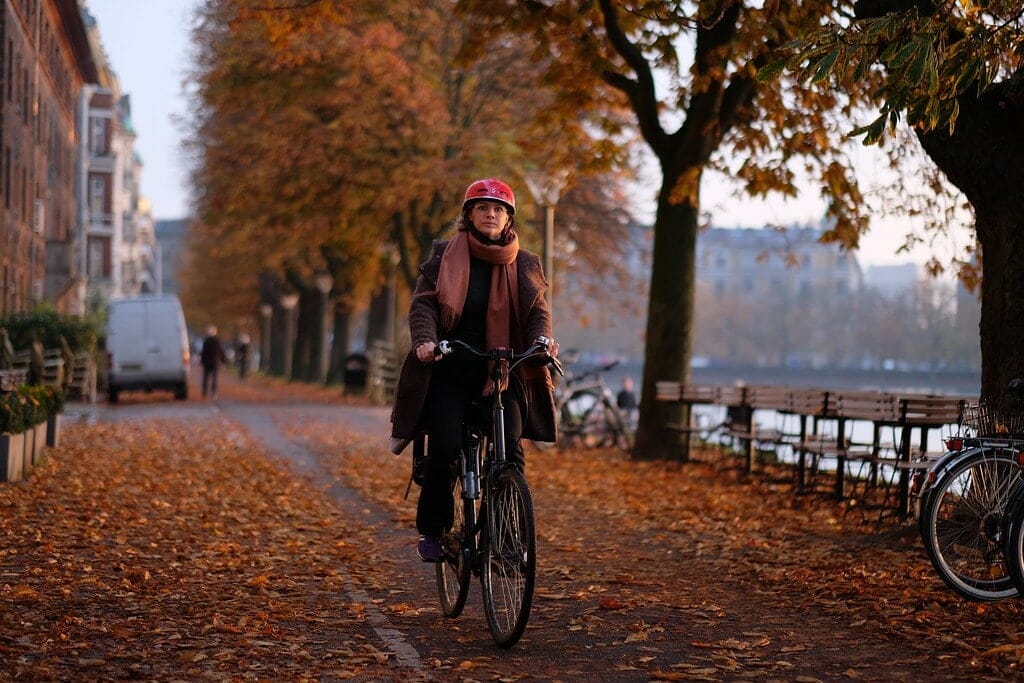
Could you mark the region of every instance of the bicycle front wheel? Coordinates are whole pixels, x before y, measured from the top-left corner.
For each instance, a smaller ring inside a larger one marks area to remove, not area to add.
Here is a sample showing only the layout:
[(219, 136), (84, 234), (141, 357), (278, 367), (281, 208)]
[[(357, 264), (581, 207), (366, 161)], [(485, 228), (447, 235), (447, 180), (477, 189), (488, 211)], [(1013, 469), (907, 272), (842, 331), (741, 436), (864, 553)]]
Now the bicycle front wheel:
[(1004, 514), (1006, 522), (1006, 537), (1004, 549), (1004, 557), (1009, 575), (1016, 589), (1020, 592), (1024, 589), (1024, 483), (1020, 483), (1015, 488), (1011, 495)]
[(485, 616), (494, 641), (501, 647), (509, 648), (519, 640), (526, 628), (532, 603), (536, 568), (536, 544), (532, 496), (523, 474), (513, 468), (507, 468), (489, 482), (486, 534), (483, 543), (483, 563), (481, 575)]
[(1003, 516), (1010, 492), (1020, 479), (1020, 472), (1012, 452), (1000, 449), (978, 449), (955, 462), (922, 499), (921, 528), (925, 549), (941, 579), (952, 589), (965, 598), (982, 601), (991, 601), (1013, 597), (1019, 594), (1007, 570), (1003, 555)]
[(460, 615), (466, 603), (470, 582), (471, 567), (465, 551), (475, 518), (474, 512), (476, 501), (463, 499), (461, 478), (457, 476), (453, 490), (454, 504), (454, 522), (451, 530), (442, 536), (443, 560), (435, 565), (439, 596), (442, 612), (447, 618), (454, 618)]

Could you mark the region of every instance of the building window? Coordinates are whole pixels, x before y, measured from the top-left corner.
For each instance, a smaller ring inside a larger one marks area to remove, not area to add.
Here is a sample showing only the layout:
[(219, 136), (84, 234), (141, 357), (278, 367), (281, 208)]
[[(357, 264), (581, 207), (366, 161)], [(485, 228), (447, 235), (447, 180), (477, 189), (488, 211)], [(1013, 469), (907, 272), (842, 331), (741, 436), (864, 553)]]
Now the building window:
[(90, 126), (89, 149), (92, 154), (100, 156), (108, 154), (106, 120), (98, 117), (92, 117), (90, 120)]
[(89, 205), (90, 217), (94, 219), (102, 219), (106, 213), (105, 209), (106, 189), (106, 185), (105, 178), (100, 175), (91, 175), (89, 182)]
[(106, 244), (105, 240), (99, 239), (90, 239), (88, 244), (87, 263), (87, 273), (90, 278), (99, 279), (108, 277), (108, 272), (106, 254)]

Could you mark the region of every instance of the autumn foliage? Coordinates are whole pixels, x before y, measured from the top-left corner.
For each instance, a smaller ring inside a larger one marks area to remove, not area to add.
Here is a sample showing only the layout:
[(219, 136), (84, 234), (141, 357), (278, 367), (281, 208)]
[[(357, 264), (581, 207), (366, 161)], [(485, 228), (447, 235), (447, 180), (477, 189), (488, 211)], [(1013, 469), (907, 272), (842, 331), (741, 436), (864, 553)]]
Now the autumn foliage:
[(540, 232), (529, 225), (536, 212), (522, 175), (542, 163), (555, 163), (606, 192), (585, 191), (559, 216), (574, 229), (564, 237), (567, 244), (591, 232), (600, 248), (581, 249), (576, 259), (604, 271), (620, 263), (614, 237), (623, 235), (626, 219), (615, 205), (623, 199), (612, 163), (622, 159), (622, 149), (599, 138), (594, 116), (584, 110), (566, 118), (566, 104), (543, 81), (526, 40), (504, 40), (469, 58), (461, 53), (470, 36), (448, 0), (417, 3), (341, 2), (268, 3), (252, 0), (216, 0), (202, 8), (194, 34), (197, 57), (191, 143), (196, 162), (193, 180), (197, 206), (187, 277), (187, 307), (213, 318), (253, 314), (258, 299), (274, 301), (275, 290), (257, 291), (256, 276), (264, 272), (277, 281), (276, 290), (311, 291), (313, 274), (324, 269), (334, 277), (332, 296), (339, 312), (360, 310), (381, 286), (394, 258), (402, 285), (411, 289), (433, 241), (450, 235), (465, 185), (476, 178), (494, 175), (508, 178), (518, 190), (517, 224), (525, 247), (540, 249)]

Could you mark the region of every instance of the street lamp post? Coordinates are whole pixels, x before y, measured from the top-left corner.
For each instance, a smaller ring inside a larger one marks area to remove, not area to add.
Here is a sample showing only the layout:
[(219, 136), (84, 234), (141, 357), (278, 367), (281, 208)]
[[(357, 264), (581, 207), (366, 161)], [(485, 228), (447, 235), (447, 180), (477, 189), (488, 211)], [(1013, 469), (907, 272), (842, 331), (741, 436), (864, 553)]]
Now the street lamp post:
[(563, 189), (568, 179), (569, 170), (544, 171), (536, 169), (531, 171), (524, 171), (522, 174), (528, 188), (536, 203), (543, 207), (544, 215), (543, 238), (543, 266), (549, 285), (546, 291), (546, 296), (549, 306), (553, 306), (554, 274), (554, 210)]
[(299, 299), (299, 295), (294, 293), (282, 295), (279, 300), (280, 305), (285, 313), (285, 330), (283, 350), (284, 354), (283, 375), (287, 381), (292, 381), (292, 375), (296, 329), (296, 309)]
[(259, 370), (265, 374), (269, 374), (270, 365), (271, 343), (271, 320), (273, 312), (273, 306), (267, 302), (259, 306), (259, 311), (261, 319), (260, 357)]
[(320, 295), (319, 333), (317, 337), (319, 354), (316, 360), (316, 379), (318, 383), (325, 384), (327, 379), (329, 353), (328, 334), (329, 294), (334, 282), (333, 277), (327, 271), (321, 271), (315, 275), (315, 283)]

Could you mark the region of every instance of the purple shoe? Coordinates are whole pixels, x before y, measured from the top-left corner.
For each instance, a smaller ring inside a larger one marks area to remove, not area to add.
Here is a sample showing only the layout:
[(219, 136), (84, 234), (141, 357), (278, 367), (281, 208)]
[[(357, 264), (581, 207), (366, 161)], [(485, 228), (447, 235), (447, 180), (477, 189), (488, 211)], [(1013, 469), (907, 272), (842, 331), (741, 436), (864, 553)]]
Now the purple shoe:
[(417, 554), (423, 562), (438, 563), (442, 561), (443, 555), (443, 551), (440, 540), (438, 538), (427, 536), (421, 536), (417, 546)]

